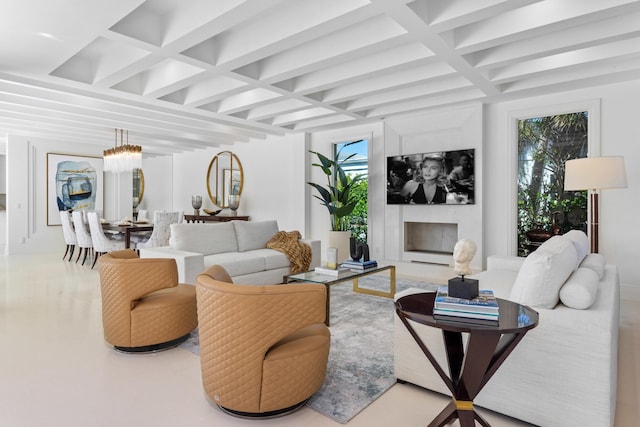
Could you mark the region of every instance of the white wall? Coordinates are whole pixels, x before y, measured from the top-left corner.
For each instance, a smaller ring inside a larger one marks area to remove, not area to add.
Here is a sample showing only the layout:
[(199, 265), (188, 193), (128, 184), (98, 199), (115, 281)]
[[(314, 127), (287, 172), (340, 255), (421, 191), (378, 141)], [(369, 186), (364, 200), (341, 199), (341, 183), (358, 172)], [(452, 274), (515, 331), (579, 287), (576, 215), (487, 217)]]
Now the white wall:
[[(6, 178), (7, 174), (6, 159), (6, 155), (4, 154), (6, 150), (6, 144), (2, 143), (0, 146), (0, 164), (0, 194), (6, 194)], [(0, 253), (3, 253), (6, 242), (6, 210), (0, 210)]]
[(306, 135), (298, 134), (240, 143), (187, 153), (174, 156), (173, 203), (174, 208), (192, 213), (191, 195), (203, 195), (203, 208), (213, 209), (213, 204), (208, 195), (206, 181), (208, 168), (212, 158), (222, 151), (232, 151), (239, 159), (243, 167), (244, 183), (238, 215), (250, 215), (253, 221), (276, 219), (281, 230), (298, 230), (307, 238), (306, 212), (305, 173), (304, 153), (306, 149)]
[[(464, 106), (455, 107), (417, 115), (389, 120), (385, 125), (385, 144), (386, 156), (391, 156), (453, 150), (474, 149), (475, 203), (467, 205), (387, 205), (385, 209), (385, 259), (409, 262), (426, 262), (453, 265), (453, 257), (449, 255), (405, 252), (404, 245), (404, 222), (448, 223), (457, 224), (457, 239), (467, 238), (477, 243), (477, 251), (470, 264), (472, 269), (481, 270), (483, 262), (483, 145), (482, 130), (483, 126), (482, 105), (478, 103)], [(385, 194), (385, 186), (374, 189), (378, 193)]]
[(137, 209), (148, 209), (149, 218), (153, 219), (153, 211), (174, 211), (173, 200), (174, 189), (173, 178), (173, 156), (147, 157), (143, 156), (142, 164), (142, 168), (145, 184), (143, 198)]
[[(102, 157), (102, 151), (97, 146), (85, 145), (80, 146), (73, 144), (48, 141), (41, 139), (10, 135), (7, 144), (7, 201), (6, 252), (11, 254), (15, 253), (38, 252), (54, 252), (58, 250), (64, 250), (65, 244), (60, 226), (47, 226), (47, 153), (58, 153)], [(105, 194), (110, 193), (112, 186), (105, 181)], [(105, 201), (111, 197), (107, 195)]]
[(579, 90), (485, 106), (485, 163), (485, 196), (484, 229), (486, 254), (508, 254), (513, 252), (515, 236), (513, 230), (516, 222), (514, 206), (516, 202), (512, 196), (515, 177), (510, 171), (515, 171), (516, 153), (512, 148), (516, 142), (512, 131), (515, 112), (546, 110), (567, 105), (592, 105), (595, 100), (600, 106), (600, 156), (621, 155), (625, 157), (628, 183), (628, 189), (604, 190), (600, 193), (600, 221), (599, 250), (609, 263), (618, 265), (621, 283), (640, 286), (640, 247), (637, 243), (640, 239), (640, 227), (637, 221), (637, 212), (640, 207), (640, 202), (637, 197), (640, 171), (635, 165), (635, 159), (640, 158), (640, 146), (636, 130), (638, 108), (637, 101), (640, 97), (640, 81), (598, 87), (587, 90)]

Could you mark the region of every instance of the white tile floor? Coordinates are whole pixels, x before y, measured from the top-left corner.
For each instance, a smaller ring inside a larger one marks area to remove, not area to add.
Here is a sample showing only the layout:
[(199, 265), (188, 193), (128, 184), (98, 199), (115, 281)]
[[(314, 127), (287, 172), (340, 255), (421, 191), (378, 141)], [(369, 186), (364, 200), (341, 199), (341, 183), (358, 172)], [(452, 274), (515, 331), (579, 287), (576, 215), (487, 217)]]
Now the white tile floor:
[[(201, 388), (199, 358), (185, 350), (177, 349), (152, 355), (124, 355), (114, 352), (103, 340), (98, 272), (82, 265), (61, 261), (61, 253), (48, 255), (24, 255), (0, 256), (0, 427), (45, 426), (300, 426), (310, 427), (340, 425), (306, 407), (290, 416), (271, 420), (251, 421), (237, 419), (224, 414), (208, 403)], [(617, 427), (635, 426), (640, 418), (638, 406), (640, 377), (640, 290), (623, 286), (622, 323), (627, 326), (621, 334)], [(348, 426), (424, 426), (445, 406), (446, 398), (412, 386), (397, 384), (350, 422)], [(428, 278), (433, 281), (444, 280), (452, 275), (447, 268), (429, 268), (414, 266), (399, 267), (398, 276)], [(525, 424), (481, 410), (493, 426), (521, 426)]]

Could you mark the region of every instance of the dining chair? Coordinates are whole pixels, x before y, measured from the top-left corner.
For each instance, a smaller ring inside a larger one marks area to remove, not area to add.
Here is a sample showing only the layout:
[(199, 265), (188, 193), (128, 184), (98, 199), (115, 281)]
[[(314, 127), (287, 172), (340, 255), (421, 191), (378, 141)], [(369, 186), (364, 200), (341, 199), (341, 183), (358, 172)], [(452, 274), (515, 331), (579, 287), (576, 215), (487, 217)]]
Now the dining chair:
[(77, 244), (77, 239), (72, 222), (70, 211), (63, 210), (59, 212), (60, 214), (61, 222), (63, 233), (64, 238), (66, 245), (66, 249), (63, 257), (63, 261), (65, 258), (69, 252), (69, 257), (68, 261), (70, 262), (73, 256), (74, 251)]
[(84, 255), (82, 265), (84, 264), (88, 255), (90, 251), (93, 251), (93, 245), (90, 233), (88, 232), (83, 219), (83, 211), (72, 211), (72, 217), (77, 240), (77, 244), (80, 249), (76, 262), (77, 263), (84, 250)]
[(125, 242), (122, 240), (116, 240), (108, 238), (105, 234), (100, 223), (97, 212), (93, 211), (87, 214), (91, 237), (93, 244), (95, 254), (93, 263), (91, 267), (93, 269), (98, 258), (102, 255), (112, 251), (125, 249)]
[(179, 222), (179, 212), (170, 212), (154, 211), (153, 230), (150, 237), (146, 239), (136, 236), (132, 236), (132, 240), (135, 244), (136, 249), (163, 246), (169, 246), (170, 230), (170, 225)]

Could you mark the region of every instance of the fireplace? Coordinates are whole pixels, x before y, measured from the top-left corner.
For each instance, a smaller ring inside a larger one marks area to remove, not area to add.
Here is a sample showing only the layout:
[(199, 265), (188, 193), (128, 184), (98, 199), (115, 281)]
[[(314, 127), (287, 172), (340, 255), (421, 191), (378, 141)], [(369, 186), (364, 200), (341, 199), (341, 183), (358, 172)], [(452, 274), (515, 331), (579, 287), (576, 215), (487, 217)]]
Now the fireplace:
[(453, 254), (453, 249), (458, 239), (458, 224), (452, 223), (418, 222), (404, 222), (404, 249), (405, 253), (429, 254), (449, 256)]

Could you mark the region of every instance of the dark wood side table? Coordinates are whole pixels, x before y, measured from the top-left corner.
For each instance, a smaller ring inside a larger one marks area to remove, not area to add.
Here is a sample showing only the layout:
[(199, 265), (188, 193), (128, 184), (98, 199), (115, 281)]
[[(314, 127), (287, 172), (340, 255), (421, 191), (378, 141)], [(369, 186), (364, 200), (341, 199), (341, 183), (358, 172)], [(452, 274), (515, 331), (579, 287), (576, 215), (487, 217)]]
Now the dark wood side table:
[[(452, 400), (429, 425), (429, 427), (441, 427), (458, 417), (461, 427), (474, 427), (476, 419), (483, 426), (490, 427), (489, 423), (474, 410), (473, 400), (528, 331), (538, 324), (538, 313), (530, 308), (507, 300), (498, 299), (499, 309), (499, 322), (497, 326), (476, 324), (464, 322), (435, 319), (433, 313), (435, 292), (406, 295), (395, 302), (396, 312), (400, 319), (452, 393)], [(408, 320), (440, 329), (442, 330), (449, 367), (449, 374), (445, 373), (426, 345), (417, 334)], [(469, 333), (466, 353), (463, 344), (462, 333)]]
[(235, 220), (244, 221), (248, 221), (250, 216), (232, 215), (189, 215), (185, 214), (184, 217), (185, 222), (189, 223), (208, 222), (226, 222)]

